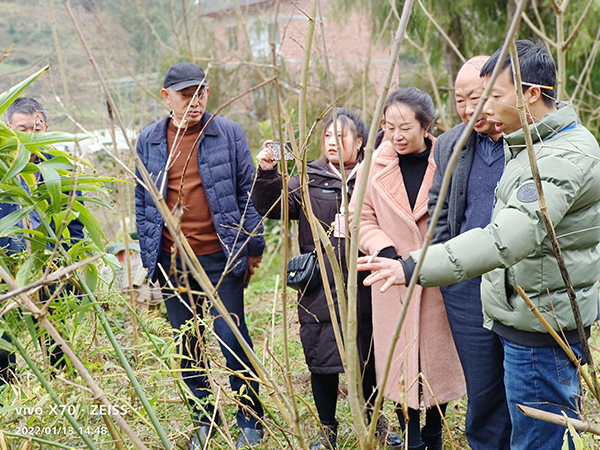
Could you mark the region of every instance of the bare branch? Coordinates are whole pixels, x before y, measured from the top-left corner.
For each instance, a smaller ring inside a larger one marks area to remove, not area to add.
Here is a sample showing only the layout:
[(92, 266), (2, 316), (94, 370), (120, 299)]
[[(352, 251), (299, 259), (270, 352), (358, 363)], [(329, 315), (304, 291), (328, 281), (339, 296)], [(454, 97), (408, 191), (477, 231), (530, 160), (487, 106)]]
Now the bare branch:
[(583, 432), (589, 432), (600, 436), (600, 427), (597, 426), (586, 421), (582, 421), (577, 419), (569, 418), (556, 414), (519, 404), (516, 404), (517, 408), (525, 415), (536, 419), (542, 420), (567, 427), (569, 423), (577, 430)]
[(525, 12), (523, 12), (522, 17), (524, 21), (534, 33), (548, 45), (552, 47), (553, 48), (557, 48), (557, 44), (549, 38), (546, 34), (536, 27), (536, 26), (529, 18)]
[(436, 28), (461, 60), (463, 64), (466, 62), (466, 58), (462, 54), (456, 46), (452, 40), (424, 6), (420, 0), (417, 0), (423, 12), (429, 20)]
[[(591, 7), (595, 0), (589, 0), (589, 1), (579, 19), (573, 30), (567, 39), (563, 42), (563, 49), (565, 50), (573, 40), (579, 31), (588, 14)], [(565, 0), (566, 4), (568, 0)]]
[(540, 29), (545, 35), (546, 33), (545, 26), (541, 17), (537, 4), (537, 0), (531, 0), (531, 2), (534, 12), (537, 21)]
[(0, 297), (0, 303), (30, 290), (35, 289), (41, 286), (53, 284), (66, 275), (85, 266), (86, 265), (92, 263), (106, 255), (104, 254), (98, 254), (81, 261), (75, 263), (66, 267), (63, 267), (49, 275), (38, 280), (28, 285), (9, 292), (1, 296)]
[(580, 83), (580, 81), (573, 76), (571, 76), (570, 79), (572, 81), (576, 84), (576, 86), (580, 88), (591, 97), (598, 101), (600, 101), (600, 96), (599, 96), (595, 94)]
[[(588, 84), (583, 82), (584, 76), (589, 82), (589, 72), (595, 61), (598, 49), (600, 45), (600, 26), (599, 26), (595, 36), (593, 45), (591, 50), (578, 78), (575, 82), (576, 82), (576, 86), (571, 96), (571, 101), (575, 100), (580, 85)], [(570, 78), (573, 80), (573, 77)]]
[(524, 301), (528, 307), (548, 332), (565, 352), (571, 361), (576, 367), (578, 371), (584, 379), (594, 396), (599, 397), (595, 389), (594, 384), (583, 370), (581, 366), (579, 358), (574, 353), (568, 343), (562, 338), (558, 334), (539, 311), (535, 305), (519, 285), (514, 288)]

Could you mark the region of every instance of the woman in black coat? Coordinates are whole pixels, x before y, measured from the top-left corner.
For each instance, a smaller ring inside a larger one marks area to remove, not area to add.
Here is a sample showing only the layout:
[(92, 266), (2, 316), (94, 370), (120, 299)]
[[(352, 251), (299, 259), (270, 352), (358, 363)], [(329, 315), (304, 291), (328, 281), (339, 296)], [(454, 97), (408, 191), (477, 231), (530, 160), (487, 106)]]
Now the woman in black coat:
[[(321, 423), (326, 433), (321, 435), (310, 450), (328, 449), (336, 446), (337, 426), (335, 414), (340, 373), (344, 371), (334, 334), (332, 321), (326, 299), (324, 287), (320, 286), (309, 293), (299, 293), (298, 311), (300, 324), (300, 335), (307, 364), (311, 373), (313, 395)], [(310, 196), (313, 212), (325, 229), (337, 221), (343, 223), (344, 205), (339, 161), (342, 156), (346, 178), (348, 197), (353, 193), (359, 163), (362, 158), (368, 135), (368, 130), (363, 120), (351, 110), (337, 109), (337, 131), (342, 147), (341, 152), (337, 147), (333, 127), (333, 115), (328, 119), (323, 130), (321, 142), (322, 158), (307, 163)], [(267, 216), (279, 220), (281, 213), (281, 204), (278, 200), (282, 189), (282, 182), (272, 151), (266, 146), (257, 156), (259, 167), (252, 195), (253, 204), (260, 214), (266, 214), (275, 202), (279, 202)], [(358, 345), (363, 371), (363, 389), (365, 397), (374, 399), (375, 378), (372, 347), (371, 292), (361, 283), (365, 276), (359, 273), (358, 286)], [(309, 222), (303, 211), (299, 177), (295, 176), (288, 184), (289, 218), (299, 220), (299, 247), (301, 253), (308, 253), (314, 250), (314, 243)], [(347, 275), (345, 251), (345, 229), (334, 229), (330, 239), (346, 279)], [(382, 423), (377, 431), (390, 448), (401, 447), (400, 439), (396, 433), (389, 433)], [(337, 299), (334, 278), (327, 256), (324, 254), (331, 293), (337, 309)]]

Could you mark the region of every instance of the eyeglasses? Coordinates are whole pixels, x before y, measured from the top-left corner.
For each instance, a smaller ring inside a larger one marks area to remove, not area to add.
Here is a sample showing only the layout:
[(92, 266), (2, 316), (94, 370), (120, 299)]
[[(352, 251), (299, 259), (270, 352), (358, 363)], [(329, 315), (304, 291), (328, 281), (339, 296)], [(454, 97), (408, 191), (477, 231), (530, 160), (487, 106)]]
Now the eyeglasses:
[(550, 86), (543, 85), (534, 83), (525, 82), (521, 82), (522, 85), (534, 87), (540, 87), (541, 89), (554, 90), (554, 87)]

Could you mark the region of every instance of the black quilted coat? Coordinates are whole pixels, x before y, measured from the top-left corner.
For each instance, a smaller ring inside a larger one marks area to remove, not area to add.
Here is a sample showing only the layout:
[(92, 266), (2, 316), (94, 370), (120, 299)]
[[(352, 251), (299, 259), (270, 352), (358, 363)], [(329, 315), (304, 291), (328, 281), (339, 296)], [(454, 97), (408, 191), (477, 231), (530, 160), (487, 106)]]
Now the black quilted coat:
[[(322, 286), (312, 292), (299, 296), (298, 312), (300, 324), (300, 334), (307, 364), (311, 372), (319, 374), (342, 373), (343, 369), (335, 338), (331, 319), (324, 290)], [(342, 183), (338, 176), (331, 172), (323, 159), (308, 162), (309, 189), (313, 212), (326, 230), (334, 220), (342, 205)], [(252, 194), (252, 200), (257, 211), (264, 216), (281, 194), (282, 181), (277, 169), (267, 170), (258, 169), (256, 182)], [(362, 281), (366, 275), (360, 273), (358, 283), (358, 344), (361, 360), (365, 363), (370, 352), (372, 332), (370, 288), (363, 287)], [(309, 223), (301, 207), (300, 181), (298, 177), (293, 177), (288, 184), (289, 213), (290, 219), (299, 220), (299, 247), (301, 253), (310, 252), (315, 249)], [(345, 261), (345, 240), (331, 236), (331, 241), (337, 256), (341, 262), (346, 279), (347, 275)], [(335, 284), (330, 264), (326, 261), (327, 271), (333, 297), (337, 307)], [(281, 204), (277, 204), (268, 218), (279, 219), (281, 212)], [(349, 182), (348, 191), (351, 196), (355, 181), (355, 176)]]

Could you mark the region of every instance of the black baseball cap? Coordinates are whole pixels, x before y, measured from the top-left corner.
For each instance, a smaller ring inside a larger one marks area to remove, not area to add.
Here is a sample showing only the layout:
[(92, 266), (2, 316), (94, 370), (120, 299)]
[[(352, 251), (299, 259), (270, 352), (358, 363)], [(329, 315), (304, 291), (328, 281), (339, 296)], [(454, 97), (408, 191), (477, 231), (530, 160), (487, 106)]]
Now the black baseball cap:
[(170, 67), (167, 72), (164, 79), (163, 88), (170, 88), (176, 91), (182, 90), (191, 86), (207, 86), (203, 69), (197, 64), (189, 62), (180, 62)]

